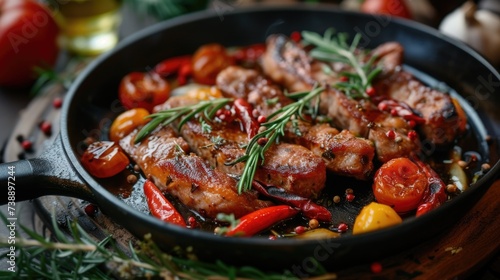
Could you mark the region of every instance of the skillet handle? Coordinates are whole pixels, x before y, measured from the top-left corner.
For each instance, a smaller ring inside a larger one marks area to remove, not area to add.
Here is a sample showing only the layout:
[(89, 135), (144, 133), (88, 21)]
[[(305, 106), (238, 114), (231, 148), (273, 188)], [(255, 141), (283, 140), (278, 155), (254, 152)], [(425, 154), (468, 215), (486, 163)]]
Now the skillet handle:
[(5, 163), (0, 164), (0, 205), (18, 201), (29, 200), (45, 195), (58, 195), (75, 197), (90, 201), (95, 201), (94, 195), (90, 189), (77, 174), (68, 160), (64, 152), (60, 135), (54, 141), (40, 156), (36, 158)]

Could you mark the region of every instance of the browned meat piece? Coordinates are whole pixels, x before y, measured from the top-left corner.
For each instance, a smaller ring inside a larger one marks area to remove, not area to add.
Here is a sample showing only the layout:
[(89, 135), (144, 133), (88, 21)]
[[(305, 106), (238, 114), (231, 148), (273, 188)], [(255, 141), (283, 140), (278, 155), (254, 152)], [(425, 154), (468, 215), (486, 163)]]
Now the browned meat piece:
[[(271, 148), (265, 153), (266, 160), (257, 170), (254, 178), (269, 185), (281, 187), (292, 193), (305, 197), (315, 198), (324, 187), (326, 179), (326, 168), (324, 162), (310, 151), (302, 146), (282, 143)], [(222, 172), (236, 176), (241, 175), (244, 167), (244, 163), (233, 165), (225, 165), (244, 155), (245, 149), (241, 147), (248, 142), (248, 138), (238, 122), (230, 123), (211, 123), (212, 128), (210, 132), (202, 130), (201, 124), (194, 119), (186, 123), (179, 132), (188, 143), (192, 150), (215, 168)], [(197, 99), (181, 96), (171, 97), (165, 104), (156, 107), (154, 111), (196, 103)]]
[(328, 124), (323, 124), (311, 125), (301, 121), (296, 127), (288, 126), (285, 136), (285, 140), (308, 147), (314, 153), (321, 156), (326, 163), (327, 169), (338, 175), (353, 177), (361, 180), (365, 180), (369, 178), (373, 169), (373, 160), (375, 152), (372, 142), (366, 139), (356, 137), (350, 131), (346, 130), (339, 131)]
[(451, 97), (447, 94), (426, 86), (416, 79), (410, 73), (402, 71), (394, 71), (391, 75), (377, 81), (374, 86), (378, 93), (383, 94), (389, 98), (406, 104), (426, 121), (420, 125), (420, 131), (424, 136), (427, 139), (438, 145), (452, 142), (457, 136), (464, 132), (466, 120), (462, 115), (457, 113), (457, 109)]
[(383, 69), (383, 75), (399, 70), (403, 62), (403, 56), (404, 50), (403, 46), (399, 43), (395, 42), (388, 42), (380, 45), (376, 48), (371, 51), (369, 56), (371, 57), (373, 56), (377, 57), (374, 63), (376, 64), (378, 63), (382, 65)]
[[(410, 138), (406, 135), (410, 129), (406, 121), (400, 117), (396, 117), (386, 112), (381, 111), (372, 103), (367, 100), (353, 100), (340, 91), (329, 88), (321, 93), (320, 112), (332, 118), (336, 126), (350, 131), (357, 136), (368, 138), (375, 142), (377, 157), (380, 161), (385, 161), (393, 157), (409, 156), (408, 152), (417, 152), (419, 148), (419, 140)], [(336, 77), (330, 77), (312, 67), (311, 60), (305, 50), (283, 36), (277, 35), (268, 37), (266, 52), (263, 56), (262, 68), (268, 76), (292, 90), (310, 90), (316, 82), (331, 84), (335, 82)], [(377, 127), (398, 129), (400, 135), (396, 144), (411, 147), (413, 149), (397, 149), (400, 153), (395, 153), (396, 149), (386, 150), (387, 145), (377, 145), (377, 142), (383, 142), (394, 139), (379, 133), (370, 133), (371, 129)]]
[(218, 74), (217, 79), (217, 86), (223, 93), (225, 97), (242, 98), (248, 100), (261, 115), (267, 116), (284, 106), (287, 105), (293, 101), (286, 97), (278, 86), (264, 77), (263, 75), (256, 71), (236, 66), (230, 66)]
[[(356, 137), (347, 130), (340, 132), (327, 124), (312, 125), (304, 122), (300, 122), (298, 135), (290, 125), (285, 136), (285, 141), (301, 145), (309, 149), (318, 156), (322, 157), (325, 162), (327, 169), (339, 175), (352, 177), (360, 179), (367, 179), (373, 168), (374, 148), (370, 141)], [(275, 85), (271, 82), (264, 79), (261, 74), (254, 70), (246, 69), (239, 67), (231, 67), (222, 71), (217, 78), (218, 85), (226, 96), (231, 96), (243, 98), (248, 98), (249, 102), (254, 105), (261, 115), (265, 116), (274, 111), (276, 106), (282, 106), (294, 102), (285, 96), (283, 92)], [(275, 107), (263, 109), (271, 98), (277, 98), (281, 104), (274, 105)], [(254, 96), (260, 96), (255, 99)]]
[[(326, 179), (326, 168), (324, 163), (320, 158), (304, 147), (297, 145), (282, 143), (277, 145), (273, 145), (265, 154), (265, 161), (257, 170), (254, 178), (268, 185), (272, 185), (284, 188), (290, 192), (305, 197), (312, 198), (316, 197), (324, 187)], [(244, 155), (245, 149), (240, 146), (248, 142), (246, 133), (240, 130), (239, 125), (222, 125), (212, 124), (212, 131), (203, 133), (200, 122), (194, 121), (189, 121), (181, 128), (181, 134), (188, 143), (195, 153), (204, 159), (213, 167), (223, 172), (237, 176), (241, 175), (244, 167), (244, 163), (240, 163), (233, 165), (225, 165)]]
[(269, 206), (269, 202), (258, 200), (256, 192), (246, 192), (239, 195), (236, 189), (236, 181), (220, 171), (214, 170), (200, 158), (194, 155), (185, 155), (189, 150), (187, 143), (181, 138), (177, 137), (172, 128), (164, 127), (155, 131), (148, 137), (138, 144), (133, 143), (137, 131), (133, 132), (120, 141), (120, 145), (139, 166), (147, 177), (152, 179), (161, 190), (169, 193), (185, 205), (206, 217), (215, 218), (218, 213), (232, 213), (239, 217), (261, 208)]

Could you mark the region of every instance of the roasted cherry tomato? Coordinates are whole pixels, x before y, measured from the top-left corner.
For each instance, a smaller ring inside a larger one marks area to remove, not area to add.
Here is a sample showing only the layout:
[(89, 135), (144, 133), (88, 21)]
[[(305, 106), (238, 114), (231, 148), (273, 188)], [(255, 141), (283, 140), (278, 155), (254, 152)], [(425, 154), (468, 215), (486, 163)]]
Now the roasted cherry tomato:
[(376, 173), (374, 178), (373, 189), (374, 195), (378, 202), (393, 207), (396, 212), (403, 213), (416, 209), (424, 194), (428, 183), (428, 179), (424, 172), (413, 162), (407, 158), (397, 158), (385, 163)]
[(384, 14), (389, 15), (411, 19), (412, 17), (410, 12), (403, 0), (365, 0), (361, 6), (361, 11), (367, 13), (380, 14)]
[(98, 178), (105, 178), (114, 176), (124, 170), (130, 162), (128, 158), (119, 146), (115, 142), (107, 141), (100, 141), (90, 144), (84, 153), (81, 159), (82, 164), (87, 171), (92, 175)]
[(128, 109), (137, 108), (143, 108), (151, 112), (154, 106), (161, 104), (167, 100), (170, 94), (170, 87), (167, 81), (165, 80), (158, 74), (153, 72), (132, 72), (125, 76), (121, 81), (119, 88), (119, 98), (123, 106)]
[(195, 53), (192, 60), (192, 68), (194, 80), (198, 83), (210, 85), (214, 85), (215, 83), (216, 77), (220, 71), (221, 71), (232, 64), (232, 59), (227, 53), (225, 48), (219, 44), (208, 44), (200, 47)]
[(373, 202), (364, 207), (360, 212), (356, 218), (353, 229), (353, 234), (358, 234), (377, 230), (383, 228), (402, 223), (401, 217), (390, 207), (384, 204)]
[(136, 128), (147, 123), (149, 120), (149, 118), (145, 118), (150, 114), (147, 110), (143, 108), (135, 108), (124, 112), (119, 115), (113, 122), (111, 126), (109, 136), (112, 141), (117, 142), (122, 138), (132, 132)]

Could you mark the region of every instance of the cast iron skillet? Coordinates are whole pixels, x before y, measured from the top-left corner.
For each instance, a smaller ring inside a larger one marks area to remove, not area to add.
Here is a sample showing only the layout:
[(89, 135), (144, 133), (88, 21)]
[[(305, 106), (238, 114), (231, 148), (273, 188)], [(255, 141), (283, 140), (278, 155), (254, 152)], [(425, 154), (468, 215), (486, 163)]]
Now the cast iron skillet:
[[(266, 269), (289, 269), (301, 276), (307, 275), (315, 267), (314, 260), (319, 261), (328, 269), (376, 259), (417, 244), (448, 228), (477, 202), (496, 178), (500, 167), (496, 157), (497, 137), (500, 133), (500, 75), (481, 57), (465, 45), (449, 39), (432, 29), (412, 22), (347, 12), (324, 6), (300, 6), (283, 8), (254, 8), (243, 10), (198, 13), (158, 24), (124, 40), (112, 51), (96, 59), (75, 81), (66, 98), (61, 115), (61, 131), (53, 146), (38, 158), (0, 165), (1, 199), (2, 203), (7, 203), (8, 167), (15, 166), (16, 201), (31, 199), (44, 195), (55, 194), (72, 196), (96, 202), (104, 213), (139, 237), (150, 232), (155, 241), (166, 248), (191, 246), (201, 259), (210, 260), (221, 259), (231, 264), (252, 265)], [(471, 124), (479, 141), (477, 149), (494, 164), (491, 170), (467, 191), (434, 211), (417, 219), (411, 218), (396, 227), (358, 236), (347, 236), (337, 239), (315, 240), (301, 240), (281, 239), (273, 241), (262, 238), (226, 238), (196, 230), (189, 230), (167, 224), (132, 208), (109, 192), (83, 169), (79, 162), (85, 136), (102, 136), (113, 117), (121, 110), (116, 98), (118, 82), (126, 74), (135, 70), (144, 71), (163, 59), (177, 55), (191, 53), (204, 43), (217, 42), (229, 46), (247, 45), (264, 41), (269, 34), (280, 33), (289, 34), (293, 31), (308, 30), (322, 33), (327, 27), (334, 27), (340, 32), (363, 32), (362, 46), (373, 47), (387, 41), (398, 41), (405, 46), (405, 63), (443, 82), (460, 93), (471, 117)], [(493, 136), (493, 146), (485, 143), (486, 134)]]

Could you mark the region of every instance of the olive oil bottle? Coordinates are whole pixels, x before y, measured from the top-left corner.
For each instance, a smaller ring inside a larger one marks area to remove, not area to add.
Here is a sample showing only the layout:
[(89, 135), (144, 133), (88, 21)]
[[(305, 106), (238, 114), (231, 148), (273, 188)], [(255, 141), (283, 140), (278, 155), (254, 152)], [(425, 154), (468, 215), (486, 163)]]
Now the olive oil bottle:
[(60, 42), (63, 47), (69, 51), (81, 55), (98, 55), (114, 47), (118, 41), (118, 28), (121, 20), (119, 11), (121, 4), (121, 0), (57, 0), (56, 15), (59, 21), (62, 31)]

